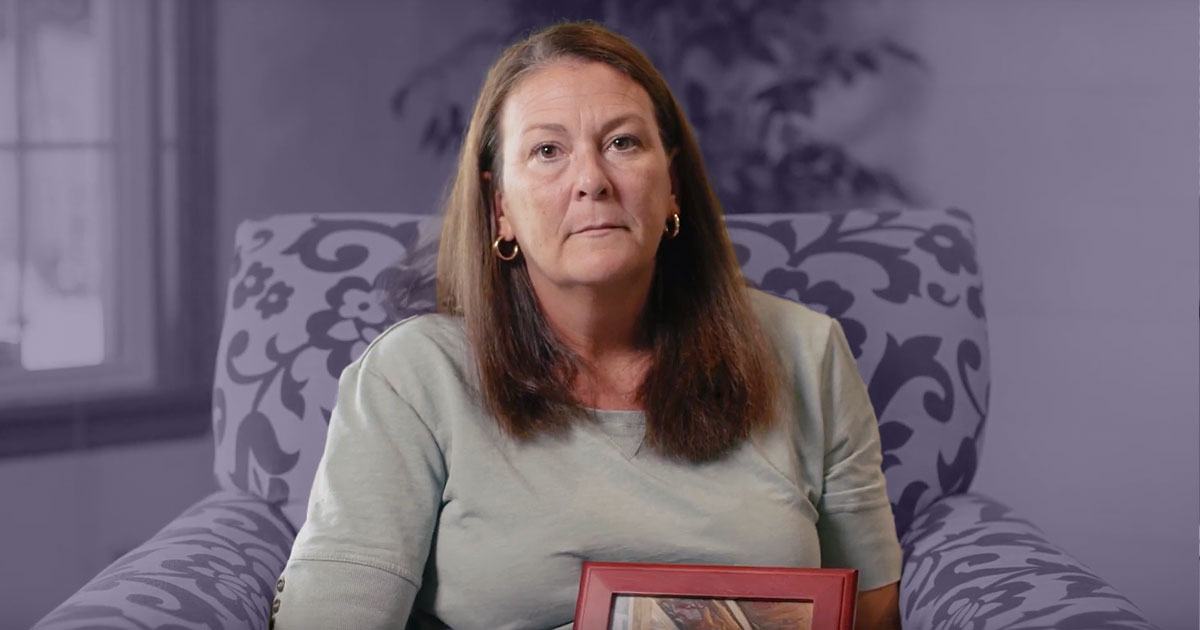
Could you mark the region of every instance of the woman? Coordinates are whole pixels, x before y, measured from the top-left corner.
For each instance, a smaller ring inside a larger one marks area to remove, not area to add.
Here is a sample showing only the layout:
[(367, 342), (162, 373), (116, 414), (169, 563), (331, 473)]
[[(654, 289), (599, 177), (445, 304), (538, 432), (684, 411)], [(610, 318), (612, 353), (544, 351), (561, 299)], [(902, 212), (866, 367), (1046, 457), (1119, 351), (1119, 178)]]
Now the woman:
[(438, 260), (439, 314), (407, 319), (384, 332), (344, 372), (306, 516), (278, 586), (275, 628), (457, 628), (570, 628), (582, 560), (859, 568), (858, 628), (897, 628), (901, 553), (883, 479), (877, 423), (842, 330), (833, 318), (746, 288), (691, 132), (675, 99), (648, 60), (625, 39), (595, 24), (567, 23), (546, 29), (509, 48), (488, 73), (465, 138), (446, 214)]

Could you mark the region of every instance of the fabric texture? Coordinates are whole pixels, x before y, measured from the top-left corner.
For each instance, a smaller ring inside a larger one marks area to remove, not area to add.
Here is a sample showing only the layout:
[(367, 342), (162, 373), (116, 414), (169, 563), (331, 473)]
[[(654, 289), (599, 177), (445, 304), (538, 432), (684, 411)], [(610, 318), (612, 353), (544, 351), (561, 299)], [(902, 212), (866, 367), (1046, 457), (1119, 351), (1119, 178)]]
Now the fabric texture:
[(197, 502), (139, 547), (122, 556), (34, 626), (39, 630), (192, 629), (220, 630), (240, 628), (265, 628), (279, 573), (283, 570), (296, 534), (277, 507), (239, 491), (220, 490)]
[[(1083, 564), (1055, 550), (1035, 529), (989, 498), (968, 493), (982, 450), (990, 387), (984, 286), (971, 217), (961, 209), (881, 209), (829, 214), (734, 215), (725, 220), (745, 276), (763, 290), (801, 303), (839, 320), (878, 419), (887, 489), (904, 555), (901, 610), (905, 628), (1033, 629), (1038, 628), (1150, 628), (1140, 611)], [(340, 373), (390, 324), (412, 314), (433, 311), (433, 262), (441, 219), (414, 214), (281, 214), (238, 225), (213, 391), (214, 472), (226, 496), (275, 523), (262, 529), (204, 500), (164, 528), (172, 536), (156, 536), (113, 564), (36, 625), (37, 630), (76, 628), (268, 629), (273, 594), (266, 582), (232, 577), (261, 562), (272, 574), (283, 570), (294, 532), (304, 523), (309, 495), (324, 447)], [(276, 552), (241, 544), (241, 531), (251, 538), (263, 532)], [(389, 288), (398, 295), (395, 303), (384, 299)]]
[(1006, 630), (1153, 630), (1156, 626), (1146, 621), (1136, 606), (1097, 575), (1047, 539), (1034, 524), (1015, 515), (1009, 506), (977, 493), (964, 493), (940, 499), (922, 513), (902, 541), (906, 560), (900, 603), (905, 628), (956, 630), (964, 628), (1002, 628)]
[[(308, 515), (282, 577), (289, 585), (275, 617), (277, 629), (304, 628), (325, 613), (354, 628), (404, 622), (415, 597), (415, 614), (460, 630), (558, 629), (572, 621), (582, 561), (858, 568), (860, 591), (899, 582), (902, 557), (882, 472), (878, 425), (843, 331), (836, 320), (795, 303), (751, 289), (751, 303), (788, 373), (793, 406), (782, 408), (774, 426), (718, 460), (703, 464), (679, 463), (658, 455), (640, 440), (646, 421), (641, 411), (593, 411), (595, 422), (583, 418), (569, 435), (522, 443), (506, 438), (479, 404), (473, 360), (460, 319), (437, 314), (402, 321), (378, 337), (342, 374), (325, 449), (309, 501)], [(396, 590), (372, 589), (378, 599), (364, 602), (362, 584), (375, 581)]]

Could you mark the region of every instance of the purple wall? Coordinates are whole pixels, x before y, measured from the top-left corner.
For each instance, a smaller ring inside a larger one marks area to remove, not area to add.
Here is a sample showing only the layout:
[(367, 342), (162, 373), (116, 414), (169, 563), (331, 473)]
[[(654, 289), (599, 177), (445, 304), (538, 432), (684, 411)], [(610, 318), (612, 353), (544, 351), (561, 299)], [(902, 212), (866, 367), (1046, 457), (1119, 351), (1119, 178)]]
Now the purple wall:
[(1182, 2), (1022, 2), (1014, 3), (926, 3), (912, 22), (912, 37), (939, 67), (917, 134), (921, 178), (939, 200), (971, 209), (977, 218), (988, 312), (993, 374), (990, 415), (975, 489), (1006, 501), (1145, 610), (1148, 618), (1166, 628), (1197, 628), (1197, 563), (1192, 535), (1200, 519), (1197, 305), (1200, 282), (1200, 214), (1197, 209), (1196, 5)]

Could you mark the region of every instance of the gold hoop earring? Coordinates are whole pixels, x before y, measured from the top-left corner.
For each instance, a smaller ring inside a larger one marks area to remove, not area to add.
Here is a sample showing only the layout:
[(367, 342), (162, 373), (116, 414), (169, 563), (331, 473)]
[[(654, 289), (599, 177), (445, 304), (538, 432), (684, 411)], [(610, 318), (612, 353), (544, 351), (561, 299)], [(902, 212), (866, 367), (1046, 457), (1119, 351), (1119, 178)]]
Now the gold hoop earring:
[(681, 220), (678, 213), (674, 213), (667, 219), (667, 224), (664, 228), (664, 233), (667, 239), (674, 239), (679, 233), (681, 226)]
[(498, 237), (492, 244), (492, 250), (496, 257), (504, 261), (511, 261), (516, 258), (520, 251), (519, 246), (514, 239), (513, 246), (510, 254), (506, 256), (501, 251), (500, 246), (502, 239)]

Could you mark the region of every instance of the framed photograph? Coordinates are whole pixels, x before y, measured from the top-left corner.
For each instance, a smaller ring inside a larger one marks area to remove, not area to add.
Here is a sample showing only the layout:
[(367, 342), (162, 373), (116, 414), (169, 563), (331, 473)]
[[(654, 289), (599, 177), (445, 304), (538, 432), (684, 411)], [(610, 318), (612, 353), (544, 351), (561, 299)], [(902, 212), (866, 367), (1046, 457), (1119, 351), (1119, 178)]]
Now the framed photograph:
[(852, 569), (759, 567), (583, 562), (574, 625), (577, 630), (852, 630), (857, 592), (858, 570)]

